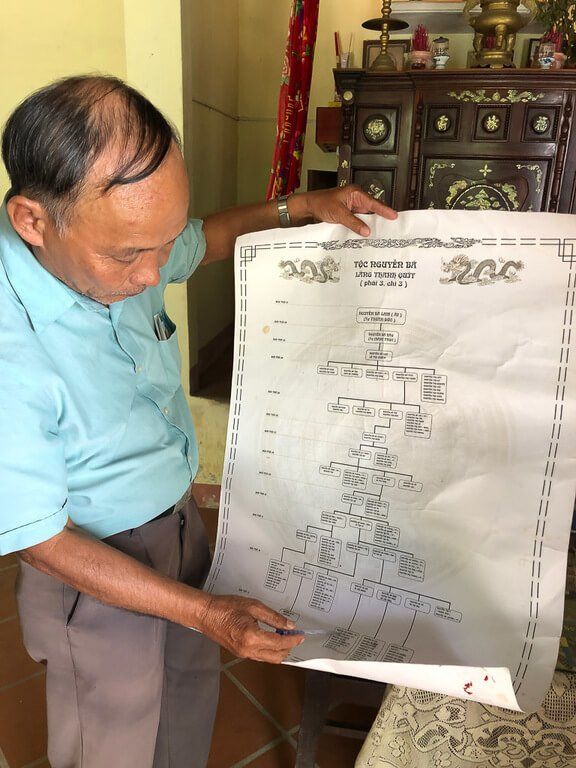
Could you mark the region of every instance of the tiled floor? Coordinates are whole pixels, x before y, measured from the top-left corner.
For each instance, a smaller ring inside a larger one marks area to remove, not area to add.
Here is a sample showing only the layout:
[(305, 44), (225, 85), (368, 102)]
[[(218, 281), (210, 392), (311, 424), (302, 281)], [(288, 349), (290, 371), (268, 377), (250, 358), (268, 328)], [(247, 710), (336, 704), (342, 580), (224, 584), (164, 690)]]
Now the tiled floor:
[[(240, 660), (222, 652), (221, 693), (209, 768), (290, 768), (294, 765), (304, 683), (304, 671), (286, 666), (275, 666)], [(46, 717), (44, 701), (44, 668), (30, 659), (22, 646), (13, 592), (17, 568), (14, 556), (0, 557), (0, 768), (50, 768), (46, 756)], [(323, 734), (316, 761), (320, 768), (351, 768), (361, 744), (359, 740), (333, 734)], [(201, 510), (212, 539), (216, 526), (216, 510)], [(371, 711), (360, 711), (363, 722), (370, 722)], [(359, 716), (357, 710), (343, 715), (351, 719)]]

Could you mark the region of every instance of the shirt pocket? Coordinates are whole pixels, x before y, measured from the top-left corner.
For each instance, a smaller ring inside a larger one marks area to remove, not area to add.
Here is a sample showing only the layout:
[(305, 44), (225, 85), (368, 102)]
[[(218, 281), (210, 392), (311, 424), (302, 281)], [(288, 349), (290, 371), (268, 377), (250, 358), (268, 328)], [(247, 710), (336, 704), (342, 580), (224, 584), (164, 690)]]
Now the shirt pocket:
[(164, 379), (167, 392), (171, 395), (175, 393), (180, 386), (181, 358), (178, 341), (178, 336), (177, 331), (174, 331), (168, 340), (157, 340), (158, 361), (164, 375)]

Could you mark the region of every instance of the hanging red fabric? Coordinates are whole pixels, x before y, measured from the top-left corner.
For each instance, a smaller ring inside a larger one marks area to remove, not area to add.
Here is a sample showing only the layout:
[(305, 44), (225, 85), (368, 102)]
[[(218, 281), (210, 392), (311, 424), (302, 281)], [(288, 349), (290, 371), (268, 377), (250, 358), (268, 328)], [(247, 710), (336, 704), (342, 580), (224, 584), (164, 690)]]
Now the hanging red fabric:
[(308, 111), (308, 107), (319, 12), (319, 0), (294, 0), (290, 21), (288, 38), (284, 62), (279, 100), (276, 144), (270, 178), (267, 191), (267, 200), (293, 192), (299, 185)]

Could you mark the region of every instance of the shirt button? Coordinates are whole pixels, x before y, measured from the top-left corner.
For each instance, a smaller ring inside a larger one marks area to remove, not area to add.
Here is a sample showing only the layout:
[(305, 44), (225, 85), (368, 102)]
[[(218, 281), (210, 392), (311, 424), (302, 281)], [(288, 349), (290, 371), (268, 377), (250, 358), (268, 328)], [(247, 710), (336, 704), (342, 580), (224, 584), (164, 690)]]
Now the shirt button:
[(141, 373), (143, 369), (142, 366), (137, 366), (136, 369), (136, 373)]
[(164, 408), (163, 411), (164, 415), (167, 416), (168, 416), (169, 412), (169, 409), (168, 408)]

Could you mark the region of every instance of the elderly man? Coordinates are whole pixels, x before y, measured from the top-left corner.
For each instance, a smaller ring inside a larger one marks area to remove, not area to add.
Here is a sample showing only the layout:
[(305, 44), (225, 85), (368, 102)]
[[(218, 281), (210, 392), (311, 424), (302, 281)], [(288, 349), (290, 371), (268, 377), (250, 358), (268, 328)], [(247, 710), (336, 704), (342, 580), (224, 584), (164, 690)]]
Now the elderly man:
[(163, 306), (165, 285), (186, 280), (199, 265), (231, 256), (237, 235), (279, 225), (279, 217), (294, 225), (316, 220), (341, 222), (364, 237), (370, 231), (353, 213), (374, 212), (390, 218), (396, 214), (355, 188), (311, 194), (224, 211), (203, 221), (188, 221), (188, 180), (177, 137), (165, 118), (143, 96), (117, 79), (102, 77), (75, 77), (54, 83), (27, 98), (9, 118), (3, 134), (2, 153), (12, 183), (0, 216), (0, 555), (17, 550), (21, 563), (17, 598), (26, 647), (33, 658), (46, 664), (50, 763), (55, 768), (182, 768), (206, 764), (217, 697), (219, 643), (238, 656), (279, 663), (301, 638), (262, 630), (258, 622), (280, 629), (292, 626), (284, 617), (255, 600), (205, 594), (200, 590), (210, 562), (206, 538), (189, 490), (198, 466), (197, 444), (181, 384), (176, 331)]

